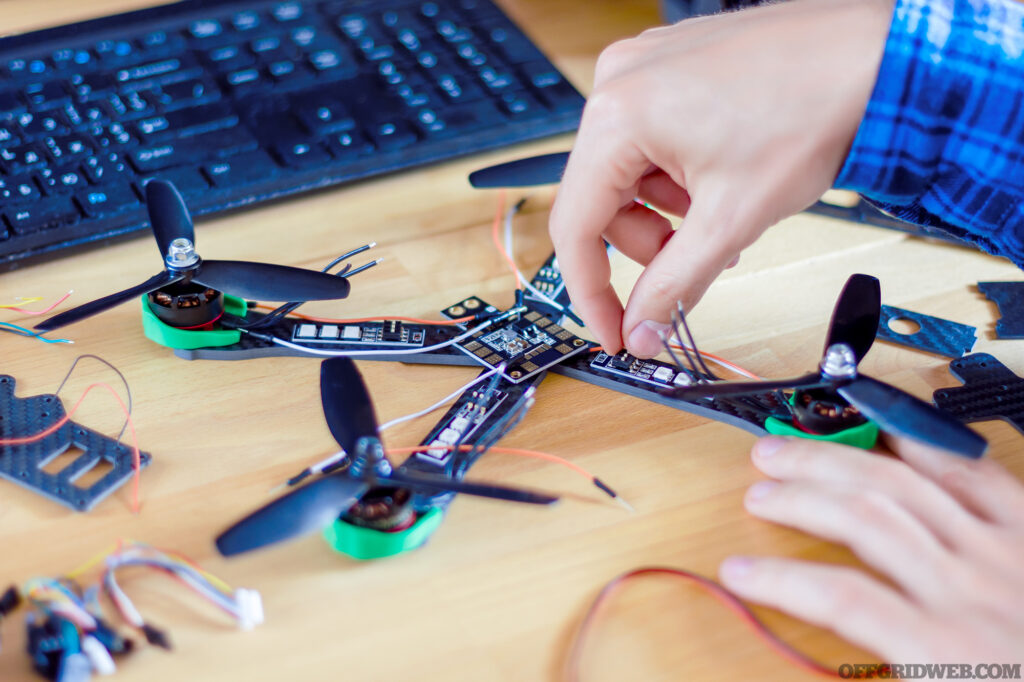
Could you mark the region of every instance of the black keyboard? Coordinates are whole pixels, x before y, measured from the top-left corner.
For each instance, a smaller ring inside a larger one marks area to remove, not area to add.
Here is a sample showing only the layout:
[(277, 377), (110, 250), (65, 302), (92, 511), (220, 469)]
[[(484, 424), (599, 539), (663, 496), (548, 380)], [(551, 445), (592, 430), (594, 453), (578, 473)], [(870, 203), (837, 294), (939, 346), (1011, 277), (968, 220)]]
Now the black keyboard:
[(178, 3), (0, 39), (0, 270), (114, 241), (147, 226), (140, 190), (150, 177), (173, 181), (199, 216), (571, 130), (577, 125), (584, 100), (534, 44), (489, 0), (363, 0), (291, 1), (188, 0)]

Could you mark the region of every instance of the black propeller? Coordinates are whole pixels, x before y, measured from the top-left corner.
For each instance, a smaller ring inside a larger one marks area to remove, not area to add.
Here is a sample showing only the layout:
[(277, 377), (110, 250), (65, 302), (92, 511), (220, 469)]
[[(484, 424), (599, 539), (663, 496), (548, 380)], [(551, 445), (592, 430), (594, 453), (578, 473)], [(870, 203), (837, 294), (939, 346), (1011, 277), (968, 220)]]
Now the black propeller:
[(374, 410), (364, 382), (350, 358), (336, 357), (323, 362), (321, 368), (321, 393), (325, 417), (332, 435), (352, 461), (347, 468), (319, 478), (276, 499), (235, 524), (216, 539), (218, 550), (225, 556), (235, 555), (318, 530), (328, 525), (346, 512), (374, 487), (403, 487), (430, 493), (460, 493), (523, 503), (546, 505), (554, 503), (559, 498), (549, 495), (496, 485), (468, 482), (443, 476), (394, 471), (383, 455)]
[(818, 372), (789, 380), (757, 382), (724, 382), (694, 385), (673, 390), (672, 396), (689, 401), (709, 397), (761, 394), (780, 389), (832, 389), (884, 431), (932, 445), (969, 458), (980, 458), (988, 447), (985, 439), (948, 414), (895, 387), (859, 373), (856, 368), (873, 343), (880, 319), (880, 292), (877, 278), (855, 273), (847, 282), (834, 308), (823, 358)]
[(338, 299), (348, 296), (350, 285), (346, 278), (298, 268), (254, 262), (202, 260), (195, 251), (195, 238), (192, 220), (181, 196), (171, 182), (153, 180), (146, 184), (146, 199), (152, 232), (163, 257), (165, 270), (139, 285), (63, 312), (36, 325), (36, 330), (49, 331), (79, 321), (132, 299), (178, 282), (191, 282), (243, 298), (272, 301), (303, 301)]
[(476, 188), (521, 187), (559, 183), (564, 173), (570, 152), (560, 152), (521, 159), (477, 170), (469, 174), (469, 183)]

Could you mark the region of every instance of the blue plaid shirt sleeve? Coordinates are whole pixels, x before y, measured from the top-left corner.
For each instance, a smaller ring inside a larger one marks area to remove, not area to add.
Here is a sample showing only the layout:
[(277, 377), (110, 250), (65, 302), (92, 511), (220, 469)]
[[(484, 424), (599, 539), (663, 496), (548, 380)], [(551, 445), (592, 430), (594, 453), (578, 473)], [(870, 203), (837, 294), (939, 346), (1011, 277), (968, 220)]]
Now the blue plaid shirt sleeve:
[(1013, 0), (897, 0), (877, 82), (849, 153), (834, 186), (857, 191), (884, 210), (909, 222), (940, 228), (1024, 267), (1024, 7)]

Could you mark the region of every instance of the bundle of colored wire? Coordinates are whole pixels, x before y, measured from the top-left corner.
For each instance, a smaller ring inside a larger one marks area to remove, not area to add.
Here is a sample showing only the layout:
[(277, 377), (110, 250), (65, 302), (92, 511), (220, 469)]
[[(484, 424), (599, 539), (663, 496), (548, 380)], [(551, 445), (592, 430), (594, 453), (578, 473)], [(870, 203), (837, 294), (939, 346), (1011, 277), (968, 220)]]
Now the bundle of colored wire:
[(829, 677), (838, 677), (838, 671), (813, 659), (794, 648), (769, 629), (736, 595), (715, 581), (688, 570), (666, 567), (645, 567), (629, 571), (618, 576), (606, 584), (591, 603), (572, 642), (566, 662), (565, 675), (567, 682), (580, 682), (580, 668), (586, 640), (602, 607), (617, 589), (630, 580), (645, 576), (667, 576), (684, 579), (700, 586), (739, 616), (766, 642), (780, 655), (792, 662), (812, 672)]
[(47, 344), (62, 343), (70, 344), (75, 342), (65, 338), (54, 339), (46, 338), (39, 332), (35, 332), (30, 329), (12, 323), (4, 322), (0, 322), (0, 331), (3, 331), (25, 337), (33, 338)]
[(504, 247), (499, 247), (514, 273), (518, 284), (520, 288), (524, 287), (540, 300), (569, 317), (580, 326), (584, 326), (582, 321), (570, 310), (552, 299), (535, 287), (516, 265), (514, 255), (514, 240), (513, 219), (521, 210), (527, 199), (523, 198), (505, 213), (504, 226)]
[[(394, 426), (426, 415), (438, 409), (488, 378), (496, 375), (505, 369), (503, 364), (483, 373), (435, 403), (420, 411), (391, 420), (381, 425), (377, 431), (382, 432)], [(271, 492), (276, 492), (282, 488), (294, 486), (311, 476), (324, 472), (332, 466), (345, 458), (346, 453), (342, 450), (327, 457), (310, 466), (290, 478), (283, 484), (274, 488)]]
[(49, 679), (65, 679), (65, 671), (72, 670), (79, 676), (69, 675), (68, 679), (88, 679), (93, 672), (107, 676), (117, 671), (113, 658), (132, 651), (133, 643), (119, 635), (103, 618), (97, 605), (90, 609), (86, 598), (78, 592), (78, 587), (69, 579), (36, 578), (27, 582), (23, 589), (24, 597), (37, 610), (28, 616), (28, 650), (36, 670)]
[(117, 571), (129, 567), (143, 567), (155, 569), (175, 577), (184, 585), (231, 616), (242, 630), (248, 630), (262, 623), (264, 618), (262, 602), (258, 592), (243, 588), (233, 590), (221, 580), (200, 569), (192, 562), (179, 554), (162, 551), (141, 543), (131, 543), (113, 552), (106, 557), (102, 581), (102, 586), (126, 622), (142, 631), (149, 643), (169, 649), (170, 645), (165, 634), (148, 623), (121, 587), (116, 578)]
[[(270, 313), (256, 321), (240, 325), (240, 327), (251, 327), (255, 328), (268, 326), (281, 320), (301, 306), (304, 302), (287, 302), (276, 308), (272, 308)], [(375, 247), (377, 242), (372, 242), (338, 256), (324, 267), (320, 272), (327, 273), (338, 264), (352, 257)], [(380, 263), (382, 259), (376, 259), (353, 269), (351, 264), (346, 264), (335, 276), (348, 278), (375, 266)]]
[(42, 297), (33, 297), (29, 298), (17, 297), (15, 304), (6, 304), (0, 305), (0, 309), (6, 309), (23, 314), (30, 315), (42, 315), (50, 312), (66, 300), (74, 291), (70, 290), (50, 305), (41, 310), (28, 310), (19, 306), (29, 303), (33, 303), (42, 300)]

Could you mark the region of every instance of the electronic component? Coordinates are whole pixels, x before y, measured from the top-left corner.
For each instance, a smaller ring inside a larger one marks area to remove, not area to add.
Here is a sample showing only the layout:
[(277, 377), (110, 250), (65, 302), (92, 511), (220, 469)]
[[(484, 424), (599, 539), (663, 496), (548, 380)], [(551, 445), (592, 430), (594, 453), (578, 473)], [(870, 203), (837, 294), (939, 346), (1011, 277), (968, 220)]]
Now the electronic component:
[[(72, 421), (68, 421), (52, 433), (32, 442), (13, 444), (0, 443), (0, 476), (78, 511), (87, 511), (130, 479), (133, 474), (133, 449), (111, 438)], [(15, 381), (13, 377), (0, 375), (0, 441), (34, 436), (52, 427), (65, 417), (65, 410), (59, 398), (53, 394), (19, 398), (15, 397)], [(98, 467), (102, 475), (85, 488), (77, 482)], [(145, 468), (151, 461), (151, 454), (139, 452), (139, 468)], [(55, 463), (63, 464), (58, 470), (52, 470)]]
[[(882, 304), (877, 339), (916, 349), (943, 355), (950, 358), (958, 358), (969, 352), (976, 342), (976, 328), (971, 326)], [(917, 331), (909, 333), (900, 333), (893, 329), (890, 323), (898, 320), (907, 320), (918, 325)]]
[(317, 347), (348, 348), (354, 349), (371, 347), (396, 348), (411, 348), (423, 346), (426, 335), (424, 326), (406, 325), (397, 321), (390, 320), (382, 322), (369, 322), (341, 325), (304, 322), (294, 325), (291, 336), (293, 342)]
[(467, 394), (463, 395), (424, 441), (426, 448), (413, 454), (414, 456), (444, 466), (456, 453), (450, 448), (458, 443), (470, 442), (482, 424), (501, 407), (507, 396), (506, 392), (487, 386), (475, 388)]
[(679, 370), (676, 366), (655, 360), (643, 360), (635, 357), (624, 351), (612, 356), (602, 351), (598, 351), (588, 365), (593, 369), (625, 377), (655, 386), (667, 388), (674, 386), (690, 386), (693, 382), (693, 378), (688, 372)]
[[(564, 360), (585, 350), (587, 342), (559, 325), (537, 310), (527, 309), (524, 313), (513, 315), (498, 326), (481, 330), (455, 346), (487, 367), (505, 366), (502, 376), (513, 383), (517, 383), (535, 375)], [(452, 319), (480, 310), (497, 313), (497, 309), (475, 297), (471, 297), (446, 309), (441, 313)]]

